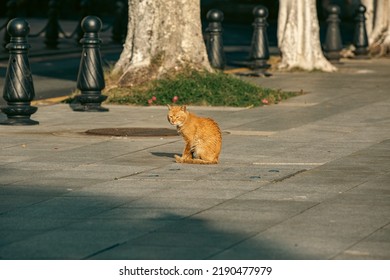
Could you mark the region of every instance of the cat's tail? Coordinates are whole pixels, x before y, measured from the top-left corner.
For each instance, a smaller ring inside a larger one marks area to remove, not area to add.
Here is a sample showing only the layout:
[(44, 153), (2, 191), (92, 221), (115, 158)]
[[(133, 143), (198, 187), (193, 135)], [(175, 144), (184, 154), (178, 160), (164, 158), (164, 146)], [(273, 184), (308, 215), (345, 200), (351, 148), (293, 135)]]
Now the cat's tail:
[(182, 157), (176, 156), (175, 155), (176, 162), (179, 163), (196, 164), (218, 164), (218, 159), (216, 159), (209, 161), (201, 159), (195, 159), (187, 158), (183, 159)]
[(200, 159), (186, 159), (188, 160), (184, 160), (183, 163), (196, 164), (218, 164), (218, 160), (208, 161)]

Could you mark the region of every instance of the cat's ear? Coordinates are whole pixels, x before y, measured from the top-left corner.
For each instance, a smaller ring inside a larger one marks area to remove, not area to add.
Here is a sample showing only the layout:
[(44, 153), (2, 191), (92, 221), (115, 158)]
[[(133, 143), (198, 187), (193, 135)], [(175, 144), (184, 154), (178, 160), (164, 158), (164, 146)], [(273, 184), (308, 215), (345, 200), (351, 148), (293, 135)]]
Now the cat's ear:
[(167, 106), (170, 111), (171, 109), (171, 107), (168, 103)]
[(185, 112), (186, 112), (186, 105), (182, 105), (184, 106), (181, 106), (181, 110)]

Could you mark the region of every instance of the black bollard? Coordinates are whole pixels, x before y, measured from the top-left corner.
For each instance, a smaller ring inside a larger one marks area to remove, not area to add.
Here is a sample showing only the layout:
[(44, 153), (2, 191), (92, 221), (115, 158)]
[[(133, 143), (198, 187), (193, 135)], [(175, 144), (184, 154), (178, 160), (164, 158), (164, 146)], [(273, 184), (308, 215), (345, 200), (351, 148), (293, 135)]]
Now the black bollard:
[(222, 31), (223, 31), (222, 27), (222, 23), (224, 16), (221, 10), (213, 9), (208, 12), (206, 17), (209, 22), (209, 24), (206, 30), (207, 35), (206, 46), (209, 60), (212, 67), (218, 69), (224, 69), (226, 61), (223, 48)]
[(47, 48), (50, 49), (56, 49), (58, 45), (59, 31), (59, 2), (56, 0), (51, 0), (49, 1), (48, 22), (45, 31), (45, 38), (44, 42)]
[(339, 62), (341, 57), (340, 52), (343, 48), (340, 30), (339, 26), (340, 20), (339, 16), (340, 12), (340, 8), (336, 5), (330, 5), (328, 11), (329, 11), (329, 15), (327, 19), (327, 24), (326, 38), (324, 48), (326, 58), (332, 62)]
[(0, 123), (4, 125), (37, 125), (39, 122), (30, 119), (30, 116), (37, 111), (37, 107), (30, 106), (31, 102), (35, 96), (33, 81), (28, 58), (28, 50), (30, 46), (26, 40), (30, 30), (28, 22), (21, 18), (17, 18), (10, 21), (7, 26), (7, 30), (10, 36), (10, 43), (6, 45), (10, 55), (5, 80), (3, 93), (3, 97), (7, 102), (8, 107), (1, 108), (1, 111), (7, 115), (8, 119)]
[(365, 59), (369, 58), (368, 55), (368, 38), (365, 23), (365, 19), (366, 21), (365, 15), (366, 9), (364, 5), (359, 5), (356, 16), (355, 21), (356, 21), (354, 35), (353, 44), (355, 48), (354, 52), (356, 60), (357, 59)]
[(108, 109), (101, 107), (101, 103), (108, 97), (101, 94), (101, 90), (105, 87), (104, 77), (100, 52), (100, 47), (101, 41), (98, 34), (102, 27), (102, 22), (97, 16), (87, 16), (82, 20), (81, 25), (84, 32), (84, 36), (80, 42), (83, 47), (77, 82), (77, 88), (81, 91), (80, 95), (76, 96), (76, 100), (82, 105), (73, 109), (73, 110), (78, 111), (101, 112), (108, 111)]
[(267, 24), (268, 10), (265, 6), (260, 5), (253, 8), (253, 14), (255, 18), (253, 25), (254, 31), (252, 38), (251, 48), (250, 55), (250, 67), (251, 69), (260, 73), (266, 74), (265, 70), (271, 66), (267, 62), (270, 57), (269, 52), (269, 46), (267, 33), (267, 29), (268, 23)]

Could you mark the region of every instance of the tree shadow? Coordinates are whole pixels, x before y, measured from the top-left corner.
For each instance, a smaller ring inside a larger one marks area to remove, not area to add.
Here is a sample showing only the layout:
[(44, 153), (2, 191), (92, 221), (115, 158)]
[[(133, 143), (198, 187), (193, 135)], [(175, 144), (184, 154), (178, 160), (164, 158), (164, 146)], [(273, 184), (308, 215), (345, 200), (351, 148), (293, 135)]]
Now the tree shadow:
[[(299, 253), (295, 255), (269, 240), (251, 239), (256, 233), (237, 230), (232, 228), (230, 222), (212, 220), (196, 215), (203, 210), (195, 205), (185, 205), (178, 208), (169, 204), (181, 199), (170, 198), (157, 205), (142, 202), (137, 195), (112, 194), (108, 195), (94, 194), (93, 189), (86, 192), (80, 186), (80, 192), (76, 194), (68, 190), (72, 187), (59, 184), (53, 181), (45, 186), (19, 182), (11, 185), (0, 185), (2, 196), (0, 203), (0, 259), (21, 259), (25, 260), (42, 259), (98, 259), (107, 260), (140, 259), (160, 260), (167, 259), (285, 259), (303, 258)], [(161, 154), (167, 156), (172, 154)]]

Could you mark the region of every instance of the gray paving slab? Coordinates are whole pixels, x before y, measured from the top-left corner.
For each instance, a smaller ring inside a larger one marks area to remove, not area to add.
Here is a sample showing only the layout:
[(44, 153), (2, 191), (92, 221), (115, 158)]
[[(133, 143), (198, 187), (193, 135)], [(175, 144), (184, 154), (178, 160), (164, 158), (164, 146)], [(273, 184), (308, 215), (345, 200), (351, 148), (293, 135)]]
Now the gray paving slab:
[[(390, 198), (388, 194), (365, 192), (354, 192), (355, 188), (364, 188), (368, 182), (377, 180), (377, 176), (366, 176), (360, 178), (361, 182), (357, 181), (344, 190), (339, 184), (339, 191), (334, 193), (332, 197), (326, 197), (302, 210), (301, 213), (272, 226), (250, 239), (219, 254), (214, 258), (244, 258), (244, 252), (254, 243), (270, 242), (274, 244), (281, 243), (284, 250), (280, 250), (276, 247), (272, 249), (272, 254), (260, 252), (270, 248), (259, 248), (259, 253), (251, 253), (253, 258), (278, 258), (309, 259), (319, 259), (342, 258), (348, 255), (352, 258), (359, 258), (372, 259), (383, 258), (383, 250), (378, 250), (378, 246), (373, 246), (372, 251), (365, 247), (365, 251), (359, 255), (358, 250), (348, 249), (354, 247), (358, 248), (363, 241), (362, 247), (367, 246), (366, 238), (388, 226), (389, 220), (386, 213), (390, 212)], [(352, 158), (357, 166), (361, 159), (365, 159), (371, 150), (381, 150), (384, 157), (390, 152), (386, 149), (388, 140), (374, 146), (356, 153), (361, 156), (356, 159), (356, 154), (329, 163), (314, 170), (303, 173), (291, 179), (291, 184), (287, 181), (283, 187), (287, 187), (293, 192), (301, 187), (300, 184), (294, 184), (294, 180), (304, 180), (309, 173), (321, 172), (322, 168), (328, 171), (329, 165), (337, 167), (342, 166), (342, 163), (351, 164)], [(257, 198), (273, 198), (273, 204), (282, 196), (286, 196), (285, 192), (272, 192), (267, 196), (265, 192), (261, 193)], [(328, 186), (335, 186), (334, 182), (316, 186), (327, 191)], [(376, 173), (383, 181), (382, 169), (376, 169)], [(300, 197), (310, 202), (309, 195)], [(294, 254), (286, 254), (285, 250)], [(254, 194), (251, 199), (256, 201)], [(344, 170), (344, 176), (349, 173)], [(275, 188), (279, 187), (277, 182)], [(291, 201), (286, 198), (286, 202)]]
[[(123, 242), (132, 236), (136, 236), (140, 233), (132, 232), (124, 232), (118, 231), (112, 232), (102, 231), (68, 230), (59, 229), (52, 231), (48, 231), (43, 234), (37, 235), (30, 238), (28, 240), (16, 242), (0, 249), (1, 254), (8, 255), (9, 259), (54, 259), (63, 259), (64, 254), (68, 256), (67, 258), (74, 259), (82, 259), (98, 251), (100, 251), (119, 243)], [(78, 243), (74, 241), (78, 239)]]
[(115, 247), (110, 250), (107, 250), (91, 257), (90, 259), (101, 260), (113, 259), (124, 260), (122, 259), (131, 260), (176, 260), (174, 259), (184, 260), (205, 259), (205, 257), (215, 253), (219, 251), (218, 248), (210, 247), (191, 247), (165, 246), (146, 246), (131, 244), (124, 244), (124, 245)]
[(180, 137), (115, 137), (86, 135), (84, 131), (95, 128), (138, 127), (172, 128), (166, 120), (167, 108), (157, 106), (145, 107), (106, 105), (111, 111), (104, 113), (75, 113), (65, 104), (41, 105), (32, 118), (41, 121), (37, 127), (0, 127), (0, 259), (389, 259), (390, 187), (390, 98), (388, 94), (390, 61), (386, 59), (373, 59), (369, 61), (344, 61), (338, 73), (277, 72), (270, 78), (245, 78), (250, 81), (269, 87), (294, 90), (302, 89), (308, 93), (275, 105), (256, 108), (236, 108), (188, 107), (194, 113), (215, 118), (223, 129), (223, 147), (219, 165), (184, 165), (173, 162), (173, 156), (182, 152), (184, 144)]
[(390, 234), (390, 226), (388, 225), (382, 228), (381, 228), (375, 232), (371, 235), (356, 243), (351, 246), (346, 250), (333, 258), (336, 259), (365, 259), (369, 260), (376, 259), (380, 260), (387, 259), (387, 255), (390, 248), (390, 242), (389, 238)]

